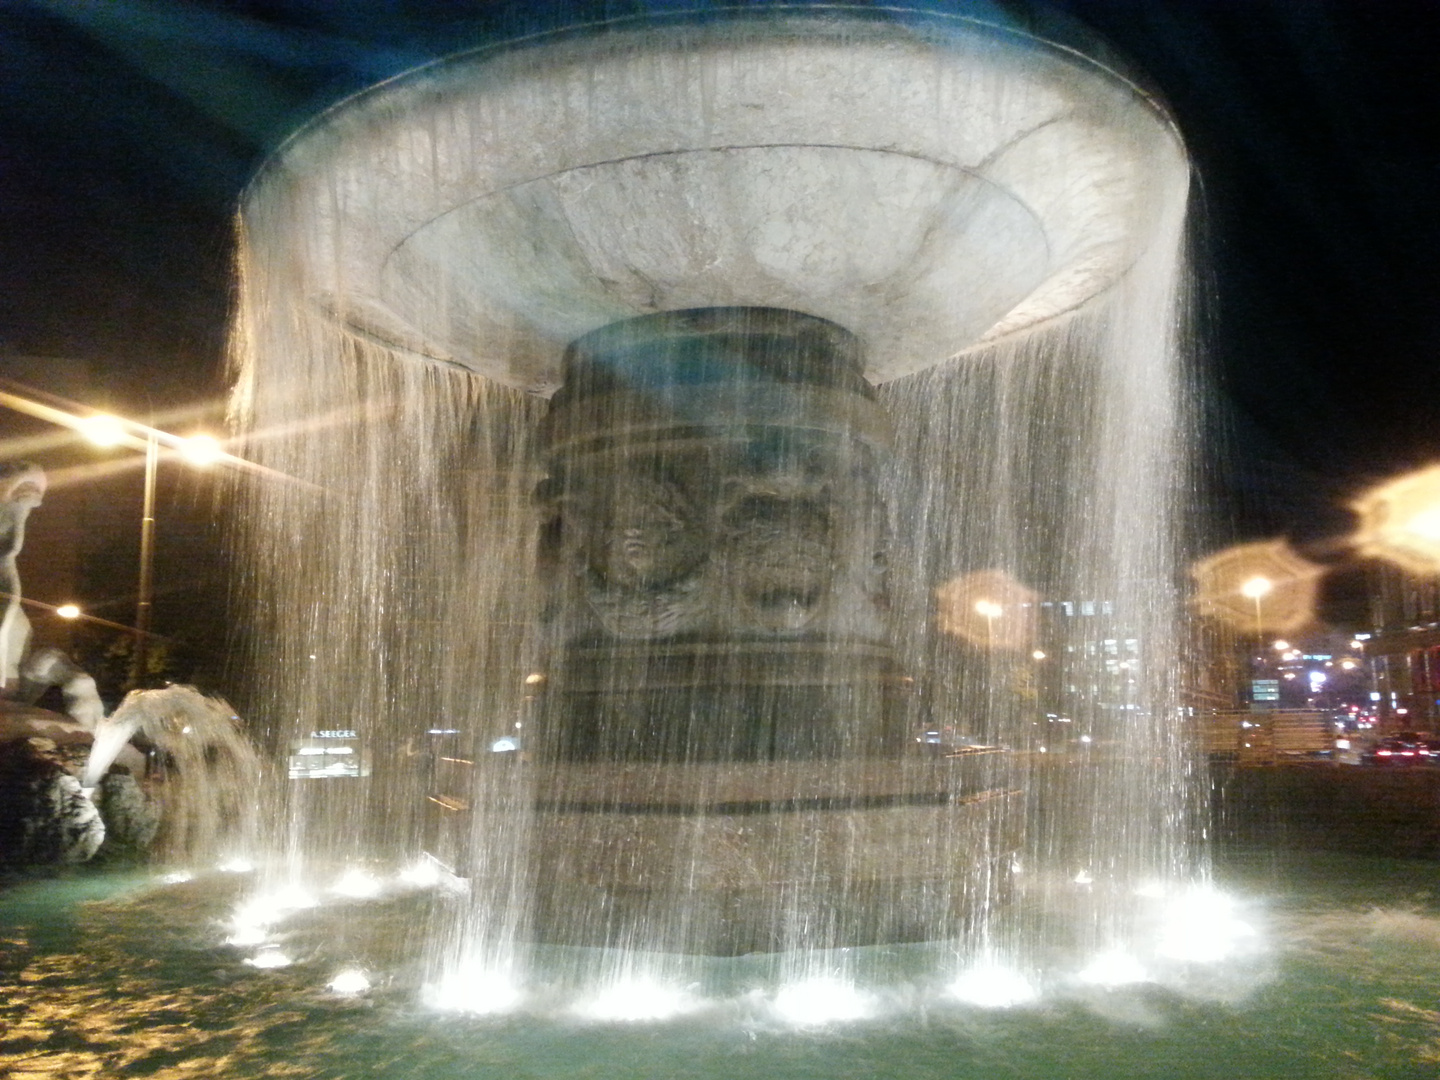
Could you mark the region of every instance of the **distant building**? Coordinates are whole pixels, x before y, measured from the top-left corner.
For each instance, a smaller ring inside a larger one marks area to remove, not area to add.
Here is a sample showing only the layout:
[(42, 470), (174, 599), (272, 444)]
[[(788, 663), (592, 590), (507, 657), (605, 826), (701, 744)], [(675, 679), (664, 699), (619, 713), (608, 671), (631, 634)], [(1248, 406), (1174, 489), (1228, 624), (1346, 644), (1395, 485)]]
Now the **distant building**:
[(1036, 629), (1038, 646), (1032, 667), (1037, 703), (1049, 730), (1047, 741), (1089, 740), (1090, 734), (1118, 730), (1127, 712), (1150, 707), (1143, 692), (1148, 676), (1144, 665), (1153, 661), (1136, 623), (1106, 599), (1039, 601)]
[(1371, 570), (1371, 622), (1374, 630), (1363, 643), (1371, 674), (1383, 731), (1410, 730), (1435, 731), (1440, 728), (1440, 578), (1414, 576), (1392, 566), (1376, 563)]

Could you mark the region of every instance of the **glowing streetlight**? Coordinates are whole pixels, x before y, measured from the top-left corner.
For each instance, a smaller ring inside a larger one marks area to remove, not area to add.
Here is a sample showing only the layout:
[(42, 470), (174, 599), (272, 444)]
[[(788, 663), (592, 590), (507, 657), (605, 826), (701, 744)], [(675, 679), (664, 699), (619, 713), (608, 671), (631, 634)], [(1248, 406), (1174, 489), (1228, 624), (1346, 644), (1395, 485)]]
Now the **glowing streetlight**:
[(68, 603), (59, 606), (53, 610), (58, 617), (69, 620), (77, 619), (81, 613), (80, 608), (74, 604)]
[(181, 439), (177, 447), (182, 457), (190, 464), (199, 467), (204, 467), (214, 463), (222, 457), (224, 453), (218, 440), (207, 434), (200, 433)]
[(993, 569), (965, 572), (936, 588), (936, 628), (942, 633), (955, 636), (975, 646), (1019, 651), (1022, 656), (1036, 647), (1036, 625), (1040, 596), (1004, 571)]
[(1258, 601), (1273, 590), (1273, 584), (1270, 579), (1262, 576), (1256, 576), (1245, 581), (1240, 587), (1240, 591), (1243, 596)]
[(991, 600), (983, 599), (975, 603), (974, 608), (976, 612), (986, 619), (987, 636), (986, 645), (987, 651), (993, 651), (994, 645), (994, 620), (1004, 612), (1001, 605)]
[(1240, 591), (1242, 595), (1253, 600), (1255, 607), (1256, 633), (1257, 637), (1263, 637), (1264, 629), (1262, 614), (1262, 598), (1270, 593), (1274, 589), (1274, 584), (1269, 578), (1257, 575), (1248, 579), (1241, 584)]
[(1289, 651), (1291, 647), (1287, 641), (1282, 640), (1278, 640), (1273, 643), (1273, 648), (1275, 651), (1283, 653)]
[(1032, 659), (1037, 661), (1044, 660), (1048, 655), (1043, 651), (1038, 649), (1032, 652)]
[(1398, 476), (1372, 489), (1352, 505), (1361, 521), (1354, 540), (1361, 553), (1390, 561), (1411, 574), (1430, 575), (1440, 573), (1440, 464), (1431, 466)]
[(83, 436), (94, 445), (105, 447), (111, 447), (119, 444), (125, 437), (125, 427), (119, 419), (107, 414), (96, 414), (80, 420), (78, 427)]
[(226, 452), (212, 436), (201, 434), (182, 437), (130, 420), (103, 413), (95, 413), (72, 403), (63, 408), (35, 400), (31, 396), (0, 388), (0, 405), (77, 432), (90, 442), (101, 447), (125, 446), (145, 452), (144, 502), (142, 513), (140, 578), (134, 631), (136, 647), (132, 662), (132, 681), (137, 683), (144, 672), (148, 641), (153, 590), (154, 506), (156, 473), (161, 447), (195, 465), (218, 463), (266, 477), (304, 483)]
[[(1235, 545), (1199, 559), (1190, 571), (1197, 585), (1196, 605), (1203, 614), (1220, 619), (1238, 628), (1249, 628), (1259, 634), (1283, 635), (1296, 632), (1314, 620), (1318, 587), (1325, 568), (1297, 554), (1283, 538)], [(1263, 619), (1259, 628), (1255, 623), (1263, 600)]]

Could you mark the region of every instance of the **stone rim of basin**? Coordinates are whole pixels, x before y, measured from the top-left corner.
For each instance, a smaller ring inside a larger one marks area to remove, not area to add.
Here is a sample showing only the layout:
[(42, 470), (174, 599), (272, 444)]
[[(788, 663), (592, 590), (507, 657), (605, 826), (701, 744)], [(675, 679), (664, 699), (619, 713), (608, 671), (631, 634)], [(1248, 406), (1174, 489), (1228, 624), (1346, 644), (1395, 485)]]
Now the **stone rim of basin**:
[(325, 252), (297, 269), (301, 295), (324, 318), (397, 351), (477, 372), (504, 384), (547, 395), (559, 387), (565, 344), (608, 323), (657, 311), (724, 305), (782, 307), (835, 321), (861, 338), (871, 383), (885, 382), (1045, 325), (1109, 290), (1141, 256), (1175, 184), (1188, 182), (1183, 147), (1164, 106), (1127, 76), (1073, 48), (969, 17), (907, 11), (902, 22), (844, 9), (784, 9), (706, 19), (622, 20), (465, 52), (389, 80), (334, 107), (292, 137), (255, 178), (243, 214), (268, 221), (287, 214), (305, 239), (290, 250)]

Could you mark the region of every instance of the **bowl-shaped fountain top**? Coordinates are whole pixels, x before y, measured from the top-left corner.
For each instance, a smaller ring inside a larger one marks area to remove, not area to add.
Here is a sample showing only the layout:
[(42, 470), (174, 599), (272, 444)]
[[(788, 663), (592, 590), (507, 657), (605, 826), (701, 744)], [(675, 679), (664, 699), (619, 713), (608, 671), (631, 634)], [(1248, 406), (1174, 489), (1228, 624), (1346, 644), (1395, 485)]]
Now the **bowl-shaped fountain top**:
[(1173, 177), (1183, 174), (1183, 150), (1167, 118), (1151, 99), (1106, 66), (1035, 38), (967, 19), (899, 20), (832, 12), (654, 24), (622, 23), (464, 54), (401, 77), (334, 108), (289, 143), (256, 182), (246, 214), (288, 213), (309, 238), (301, 288), (315, 306), (363, 335), (539, 393), (557, 387), (564, 344), (615, 320), (658, 311), (714, 306), (779, 306), (845, 325), (864, 343), (869, 380), (881, 383), (1052, 320), (1111, 287), (1144, 250)]

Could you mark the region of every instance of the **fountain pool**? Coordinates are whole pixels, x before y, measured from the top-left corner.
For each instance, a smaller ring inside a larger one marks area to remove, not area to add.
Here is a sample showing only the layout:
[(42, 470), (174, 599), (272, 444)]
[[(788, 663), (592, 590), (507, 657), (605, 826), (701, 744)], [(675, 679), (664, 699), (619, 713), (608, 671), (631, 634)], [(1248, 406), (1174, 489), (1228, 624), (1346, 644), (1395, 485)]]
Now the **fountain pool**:
[(1217, 963), (1182, 963), (1146, 982), (1118, 986), (1077, 978), (1086, 965), (1077, 956), (1007, 1008), (976, 1006), (954, 997), (954, 954), (927, 945), (862, 950), (867, 989), (858, 997), (816, 986), (787, 995), (764, 959), (707, 960), (669, 994), (635, 981), (609, 996), (539, 979), (498, 1013), (478, 1016), (423, 1006), (415, 961), (391, 963), (413, 947), (415, 916), (445, 898), (429, 891), (363, 900), (334, 897), (287, 920), (280, 944), (292, 963), (269, 968), (249, 964), (253, 950), (224, 944), (236, 900), (250, 887), (242, 875), (211, 872), (173, 885), (137, 875), (87, 875), (17, 886), (0, 895), (1, 1070), (17, 1079), (104, 1076), (342, 1077), (635, 1076), (693, 1077), (1128, 1078), (1416, 1078), (1433, 1076), (1440, 1049), (1440, 870), (1435, 863), (1308, 855), (1301, 862), (1269, 857), (1221, 861), (1217, 878), (1237, 899), (1231, 915), (1255, 935), (1236, 930), (1232, 955)]

